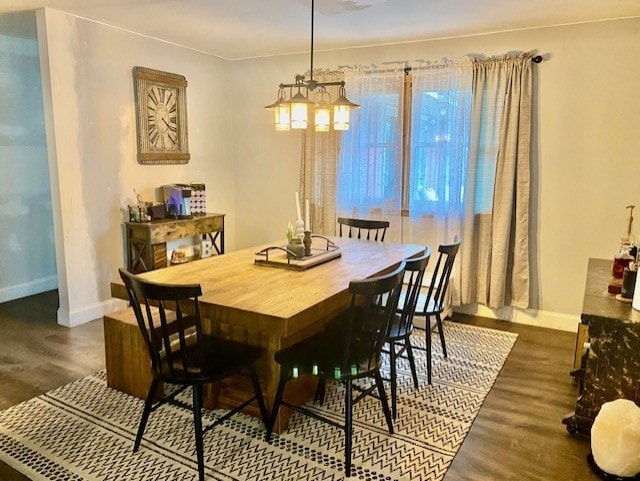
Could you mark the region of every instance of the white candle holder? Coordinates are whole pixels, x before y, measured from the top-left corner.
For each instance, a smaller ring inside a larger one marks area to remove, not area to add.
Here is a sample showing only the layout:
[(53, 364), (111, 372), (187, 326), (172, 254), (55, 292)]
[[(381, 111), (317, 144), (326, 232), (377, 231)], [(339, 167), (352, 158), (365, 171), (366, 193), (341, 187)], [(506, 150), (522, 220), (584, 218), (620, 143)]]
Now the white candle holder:
[(304, 239), (304, 231), (305, 231), (304, 227), (304, 223), (302, 219), (298, 219), (295, 223), (295, 236), (301, 239), (301, 240)]

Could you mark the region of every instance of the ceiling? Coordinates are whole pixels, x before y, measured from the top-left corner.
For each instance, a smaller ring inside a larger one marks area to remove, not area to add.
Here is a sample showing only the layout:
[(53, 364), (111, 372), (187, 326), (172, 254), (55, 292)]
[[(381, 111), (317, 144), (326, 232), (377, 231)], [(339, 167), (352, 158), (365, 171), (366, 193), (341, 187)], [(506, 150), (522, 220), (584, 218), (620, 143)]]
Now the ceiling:
[[(315, 51), (474, 35), (495, 32), (640, 16), (640, 0), (315, 0)], [(312, 0), (1, 0), (0, 12), (27, 10), (42, 7), (50, 7), (110, 25), (199, 50), (227, 59), (237, 59), (309, 52)]]

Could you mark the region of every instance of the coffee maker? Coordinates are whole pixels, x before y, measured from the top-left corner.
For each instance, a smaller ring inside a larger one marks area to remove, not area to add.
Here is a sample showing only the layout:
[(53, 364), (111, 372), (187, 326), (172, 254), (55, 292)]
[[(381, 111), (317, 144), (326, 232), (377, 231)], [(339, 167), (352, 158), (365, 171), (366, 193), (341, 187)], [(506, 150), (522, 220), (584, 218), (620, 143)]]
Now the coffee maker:
[(192, 192), (191, 187), (187, 184), (169, 184), (161, 187), (162, 196), (166, 207), (166, 216), (181, 219), (188, 219), (192, 218), (190, 203), (190, 200)]

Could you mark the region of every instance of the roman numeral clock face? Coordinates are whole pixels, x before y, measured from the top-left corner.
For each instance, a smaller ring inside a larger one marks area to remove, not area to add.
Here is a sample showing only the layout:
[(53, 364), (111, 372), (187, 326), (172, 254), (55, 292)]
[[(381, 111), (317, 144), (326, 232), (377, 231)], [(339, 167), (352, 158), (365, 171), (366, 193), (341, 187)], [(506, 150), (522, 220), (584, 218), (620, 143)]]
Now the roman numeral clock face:
[(178, 145), (177, 102), (177, 89), (175, 88), (154, 85), (148, 87), (147, 94), (148, 124), (148, 136), (151, 146), (156, 149), (167, 150), (172, 151), (177, 149)]
[(188, 131), (186, 89), (188, 84), (185, 76), (143, 67), (134, 67), (137, 132), (138, 161), (142, 164), (187, 164), (190, 159), (188, 140)]

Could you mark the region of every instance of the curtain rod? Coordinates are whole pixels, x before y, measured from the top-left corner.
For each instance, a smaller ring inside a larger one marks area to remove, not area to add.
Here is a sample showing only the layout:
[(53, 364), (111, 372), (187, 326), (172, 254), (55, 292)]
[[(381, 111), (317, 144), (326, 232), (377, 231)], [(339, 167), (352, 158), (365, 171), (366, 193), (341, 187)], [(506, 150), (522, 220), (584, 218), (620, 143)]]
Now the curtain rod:
[[(538, 55), (533, 57), (532, 56), (531, 61), (534, 63), (538, 64), (542, 62), (543, 62), (544, 58), (540, 55)], [(410, 66), (408, 66), (404, 68), (404, 70), (405, 74), (409, 74), (409, 72), (411, 72), (413, 68)]]
[[(539, 55), (530, 58), (532, 62), (538, 64), (543, 62), (544, 60), (543, 56)], [(351, 67), (347, 65), (339, 65), (337, 71), (332, 71), (328, 73), (340, 73), (342, 69), (346, 69)], [(412, 71), (413, 67), (407, 66), (403, 69), (405, 74), (409, 74)], [(381, 73), (388, 71), (384, 69), (378, 70), (374, 69), (367, 73)], [(406, 63), (408, 62), (387, 62), (390, 64), (395, 64)], [(415, 67), (416, 69), (420, 69), (425, 67)], [(443, 65), (439, 67), (444, 67)]]

